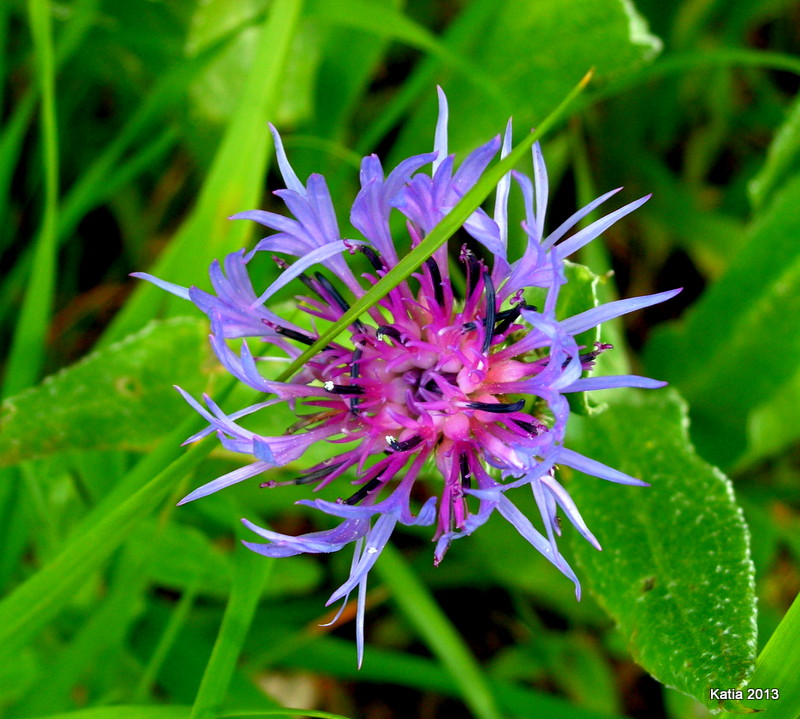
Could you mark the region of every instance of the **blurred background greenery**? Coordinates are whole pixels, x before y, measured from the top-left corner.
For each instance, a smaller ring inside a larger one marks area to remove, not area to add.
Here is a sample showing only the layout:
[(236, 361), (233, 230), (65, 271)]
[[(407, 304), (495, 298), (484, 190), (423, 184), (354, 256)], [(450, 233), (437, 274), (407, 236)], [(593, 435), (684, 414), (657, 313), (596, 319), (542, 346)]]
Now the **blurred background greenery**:
[[(256, 240), (248, 224), (227, 222), (228, 214), (256, 207), (278, 209), (268, 120), (280, 128), (299, 177), (325, 173), (343, 226), (357, 188), (359, 157), (376, 151), (388, 165), (431, 147), (438, 83), (449, 93), (452, 150), (460, 154), (499, 132), (513, 115), (517, 139), (545, 116), (592, 66), (596, 76), (565, 123), (543, 141), (551, 179), (551, 230), (589, 197), (624, 183), (626, 201), (652, 191), (653, 199), (587, 249), (581, 260), (607, 279), (600, 292), (630, 296), (684, 286), (678, 299), (639, 313), (617, 331), (634, 367), (675, 385), (691, 405), (691, 436), (702, 456), (731, 474), (752, 533), (762, 647), (798, 592), (800, 384), (800, 56), (800, 5), (786, 0), (474, 0), (77, 0), (0, 2), (0, 347), (5, 398), (0, 423), (0, 586), (10, 600), (0, 605), (7, 641), (0, 644), (0, 714), (21, 719), (101, 706), (152, 705), (157, 708), (109, 715), (147, 718), (196, 716), (285, 705), (366, 718), (460, 716), (481, 711), (435, 657), (436, 649), (388, 600), (392, 592), (374, 580), (369, 603), (366, 664), (356, 672), (351, 611), (333, 628), (319, 629), (324, 601), (346, 572), (349, 559), (295, 557), (268, 567), (234, 552), (238, 517), (262, 518), (280, 532), (308, 532), (315, 520), (291, 503), (306, 495), (302, 487), (268, 493), (244, 486), (176, 511), (180, 493), (236, 466), (226, 454), (191, 460), (118, 525), (115, 541), (96, 543), (98, 525), (177, 455), (190, 411), (169, 387), (218, 391), (225, 382), (206, 345), (207, 329), (186, 304), (126, 276), (143, 269), (175, 282), (206, 287), (209, 262)], [(570, 584), (497, 520), (433, 567), (426, 535), (412, 532), (396, 538), (410, 566), (474, 653), (505, 717), (709, 717), (699, 703), (659, 684), (633, 662), (623, 640), (590, 595), (576, 604)], [(231, 615), (247, 617), (208, 664), (232, 586)], [(42, 379), (94, 351), (101, 352), (37, 388)]]

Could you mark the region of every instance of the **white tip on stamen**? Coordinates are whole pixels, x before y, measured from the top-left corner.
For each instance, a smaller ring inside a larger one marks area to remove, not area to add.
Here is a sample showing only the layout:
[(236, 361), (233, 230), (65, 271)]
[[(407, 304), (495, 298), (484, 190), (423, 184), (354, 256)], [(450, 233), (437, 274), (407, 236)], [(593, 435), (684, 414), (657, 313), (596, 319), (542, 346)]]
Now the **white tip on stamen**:
[(385, 441), (390, 445), (394, 444), (398, 441), (397, 440), (394, 436), (390, 435), (386, 435), (385, 437)]
[(335, 385), (331, 380), (324, 382), (323, 386), (326, 391), (333, 391)]

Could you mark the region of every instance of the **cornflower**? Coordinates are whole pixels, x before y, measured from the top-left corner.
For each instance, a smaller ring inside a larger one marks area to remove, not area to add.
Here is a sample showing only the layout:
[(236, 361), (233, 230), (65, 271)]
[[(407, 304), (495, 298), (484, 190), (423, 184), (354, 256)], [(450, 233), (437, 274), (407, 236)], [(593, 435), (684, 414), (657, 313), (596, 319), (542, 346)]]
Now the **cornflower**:
[[(365, 239), (342, 237), (325, 179), (313, 173), (303, 185), (288, 161), (279, 133), (271, 126), (279, 168), (287, 188), (275, 191), (295, 218), (259, 210), (243, 212), (231, 218), (253, 220), (273, 231), (250, 252), (238, 251), (210, 267), (214, 295), (195, 287), (185, 288), (140, 272), (134, 274), (194, 304), (210, 318), (212, 347), (226, 370), (250, 387), (275, 397), (228, 415), (206, 395), (203, 405), (179, 388), (188, 403), (207, 420), (209, 426), (186, 441), (195, 442), (215, 430), (224, 448), (256, 460), (192, 491), (181, 505), (300, 459), (311, 445), (328, 442), (331, 455), (288, 481), (265, 480), (262, 488), (313, 483), (316, 491), (347, 475), (358, 489), (334, 502), (314, 498), (299, 501), (343, 520), (335, 528), (296, 536), (284, 535), (242, 520), (263, 542), (244, 542), (249, 549), (269, 557), (336, 552), (352, 542), (356, 546), (349, 576), (327, 602), (344, 601), (357, 589), (357, 654), (362, 664), (367, 576), (397, 525), (435, 525), (434, 564), (439, 564), (453, 540), (470, 535), (496, 511), (573, 583), (580, 599), (580, 582), (557, 547), (561, 512), (590, 543), (601, 549), (555, 472), (564, 466), (616, 483), (646, 486), (644, 482), (564, 447), (570, 393), (621, 387), (658, 388), (666, 383), (633, 375), (587, 377), (597, 356), (612, 345), (579, 346), (574, 337), (610, 319), (667, 300), (680, 290), (606, 303), (566, 319), (555, 319), (559, 290), (566, 283), (565, 259), (647, 201), (647, 195), (570, 234), (580, 221), (621, 189), (609, 191), (573, 214), (548, 236), (544, 234), (548, 181), (540, 146), (532, 147), (533, 178), (510, 172), (497, 184), (493, 216), (478, 208), (462, 226), (476, 249), (463, 245), (457, 258), (464, 267), (465, 291), (457, 293), (451, 280), (447, 245), (440, 248), (413, 274), (414, 282), (403, 281), (349, 326), (347, 340), (328, 343), (289, 383), (263, 376), (259, 366), (276, 358), (253, 355), (247, 340), (262, 340), (293, 361), (321, 335), (277, 316), (265, 303), (295, 279), (308, 290), (298, 303), (308, 316), (335, 323), (351, 306), (347, 296), (359, 298), (399, 262), (389, 223), (393, 209), (404, 215), (411, 248), (417, 245), (476, 183), (498, 150), (503, 158), (511, 149), (511, 128), (470, 153), (457, 169), (447, 148), (448, 107), (442, 89), (433, 152), (407, 158), (387, 175), (375, 154), (362, 159), (359, 192), (350, 211), (351, 224)], [(299, 421), (279, 436), (263, 436), (240, 425), (242, 417), (286, 401), (298, 412)], [(508, 257), (508, 200), (513, 178), (521, 191), (526, 216), (521, 226), (528, 240), (524, 254), (513, 262)], [(273, 256), (283, 273), (257, 296), (246, 266), (261, 251), (297, 257), (293, 264)], [(509, 499), (510, 490), (530, 486), (543, 522), (544, 534)], [(372, 269), (357, 278), (342, 255), (362, 253)], [(527, 302), (525, 291), (544, 297), (541, 308)], [(434, 466), (441, 479), (420, 484)], [(428, 498), (412, 510), (412, 494)], [(237, 354), (228, 341), (243, 339)], [(475, 253), (479, 245), (492, 267)]]

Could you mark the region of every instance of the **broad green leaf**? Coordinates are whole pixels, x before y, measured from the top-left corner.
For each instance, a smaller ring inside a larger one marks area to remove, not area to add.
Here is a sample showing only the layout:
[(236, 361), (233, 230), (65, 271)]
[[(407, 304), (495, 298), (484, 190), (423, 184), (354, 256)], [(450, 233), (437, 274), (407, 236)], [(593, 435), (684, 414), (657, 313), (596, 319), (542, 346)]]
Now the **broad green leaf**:
[(691, 405), (693, 437), (704, 456), (722, 465), (730, 465), (744, 452), (746, 437), (745, 432), (748, 413), (771, 396), (795, 374), (800, 363), (800, 244), (800, 216), (796, 209), (800, 201), (800, 176), (796, 176), (775, 198), (766, 211), (752, 226), (746, 244), (736, 256), (725, 275), (709, 289), (681, 324), (656, 332), (645, 353), (648, 374), (676, 383)]
[(709, 687), (741, 687), (752, 672), (756, 646), (754, 571), (749, 552), (748, 530), (734, 498), (731, 483), (721, 472), (698, 457), (688, 439), (686, 405), (674, 392), (632, 393), (603, 413), (581, 423), (579, 452), (649, 482), (650, 488), (621, 486), (583, 475), (574, 476), (567, 486), (590, 529), (594, 532), (605, 551), (599, 552), (581, 539), (575, 545), (580, 577), (616, 621), (636, 661), (660, 681), (709, 704)]
[[(631, 0), (553, 0), (549, 2), (529, 2), (514, 0), (498, 4), (472, 41), (471, 51), (463, 53), (495, 80), (497, 90), (507, 99), (504, 104), (487, 105), (472, 84), (459, 75), (438, 78), (448, 94), (450, 117), (462, 119), (450, 125), (450, 151), (470, 149), (501, 131), (508, 120), (508, 106), (513, 110), (515, 127), (525, 131), (540, 119), (590, 67), (595, 69), (596, 84), (638, 68), (653, 58), (661, 50), (661, 41), (648, 32), (646, 22), (637, 12)], [(437, 111), (435, 94), (429, 93), (412, 120), (405, 125), (397, 151), (403, 157), (417, 150), (431, 137)]]
[(750, 200), (754, 208), (760, 209), (774, 192), (776, 187), (785, 178), (792, 166), (797, 164), (800, 159), (800, 96), (798, 96), (789, 110), (786, 119), (775, 135), (769, 147), (766, 158), (761, 168), (748, 184), (748, 192)]
[(177, 384), (192, 392), (202, 391), (208, 381), (207, 373), (213, 367), (206, 320), (185, 317), (152, 323), (141, 331), (115, 344), (91, 354), (74, 365), (44, 380), (41, 384), (5, 401), (0, 407), (0, 467), (69, 450), (114, 448), (139, 451), (148, 449), (174, 425), (175, 417), (185, 416), (185, 403), (172, 386)]

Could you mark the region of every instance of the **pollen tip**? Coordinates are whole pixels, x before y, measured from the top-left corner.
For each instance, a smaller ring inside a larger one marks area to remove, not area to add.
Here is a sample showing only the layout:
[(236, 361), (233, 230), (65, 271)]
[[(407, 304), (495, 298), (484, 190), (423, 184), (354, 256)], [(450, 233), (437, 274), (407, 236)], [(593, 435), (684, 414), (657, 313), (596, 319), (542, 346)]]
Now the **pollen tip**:
[(324, 382), (323, 386), (325, 390), (330, 392), (334, 390), (335, 385), (332, 381), (328, 380), (329, 381)]

